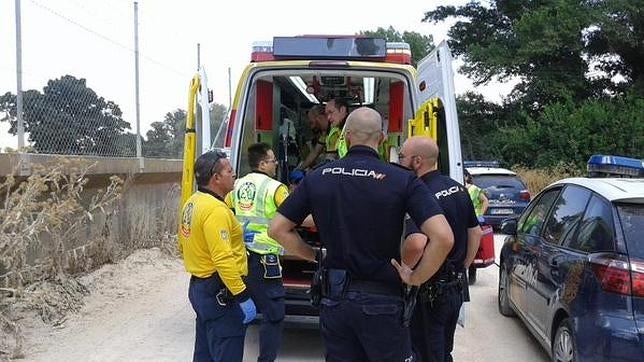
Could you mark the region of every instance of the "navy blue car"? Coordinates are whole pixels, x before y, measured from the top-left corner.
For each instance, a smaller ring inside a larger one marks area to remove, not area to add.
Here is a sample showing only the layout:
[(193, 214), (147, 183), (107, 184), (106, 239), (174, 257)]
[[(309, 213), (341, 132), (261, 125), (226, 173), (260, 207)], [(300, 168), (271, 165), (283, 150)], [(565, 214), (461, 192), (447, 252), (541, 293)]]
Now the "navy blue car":
[(513, 171), (503, 168), (498, 168), (498, 161), (465, 161), (464, 165), (473, 178), (473, 183), (480, 188), (484, 190), (489, 202), (489, 206), (484, 215), (486, 224), (498, 228), (503, 220), (520, 215), (528, 204), (531, 196), (523, 180)]
[[(498, 291), (498, 309), (501, 314), (507, 316), (518, 315), (555, 361), (644, 361), (644, 178), (573, 178), (556, 182), (542, 191), (518, 218), (506, 220), (501, 227), (501, 232), (508, 234), (500, 255), (500, 273)], [(639, 177), (644, 176), (644, 164), (639, 159), (641, 170), (633, 172)]]

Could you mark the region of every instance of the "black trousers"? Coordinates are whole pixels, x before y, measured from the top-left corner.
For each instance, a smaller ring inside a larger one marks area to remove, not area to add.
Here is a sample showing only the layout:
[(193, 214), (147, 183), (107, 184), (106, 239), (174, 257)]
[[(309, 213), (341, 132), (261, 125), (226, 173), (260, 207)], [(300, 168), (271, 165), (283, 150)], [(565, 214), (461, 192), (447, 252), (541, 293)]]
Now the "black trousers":
[(196, 314), (196, 333), (193, 361), (197, 362), (214, 361), (229, 362), (242, 361), (243, 356), (246, 327), (243, 323), (243, 313), (238, 303), (234, 302), (222, 305), (218, 302), (217, 295), (224, 285), (220, 278), (216, 275), (203, 279), (192, 277), (190, 281), (188, 293), (190, 302)]
[(411, 322), (410, 327), (411, 337), (414, 350), (419, 360), (423, 362), (449, 362), (453, 361), (451, 354), (453, 347), (454, 334), (457, 323), (460, 308), (463, 302), (463, 298), (461, 289), (457, 287), (451, 287), (444, 290), (442, 294), (435, 299), (431, 304), (421, 299), (418, 300)]
[(283, 325), (283, 320), (285, 316), (285, 291), (281, 278), (266, 279), (264, 266), (261, 262), (261, 255), (257, 254), (253, 252), (249, 252), (248, 263), (249, 272), (246, 281), (250, 294), (257, 307), (258, 312), (262, 314), (262, 320), (259, 329), (259, 351), (258, 362), (275, 361), (281, 345)]
[(413, 361), (409, 329), (402, 325), (402, 315), (403, 301), (401, 297), (390, 296), (350, 291), (343, 298), (336, 300), (323, 298), (320, 313), (320, 324), (326, 350), (325, 361), (376, 361), (380, 362), (391, 361)]

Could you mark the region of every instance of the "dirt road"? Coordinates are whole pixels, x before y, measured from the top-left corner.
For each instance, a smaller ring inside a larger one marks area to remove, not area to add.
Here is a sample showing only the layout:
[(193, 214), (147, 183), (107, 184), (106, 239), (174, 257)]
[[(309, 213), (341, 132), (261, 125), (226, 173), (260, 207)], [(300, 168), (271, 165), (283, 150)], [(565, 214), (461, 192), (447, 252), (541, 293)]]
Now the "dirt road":
[[(86, 298), (86, 303), (79, 313), (69, 316), (66, 321), (57, 327), (50, 327), (34, 322), (26, 329), (27, 338), (26, 361), (190, 361), (194, 334), (194, 315), (186, 296), (188, 278), (184, 272), (180, 261), (165, 256), (157, 250), (142, 250), (117, 265), (109, 265), (83, 278), (82, 282), (90, 289), (91, 295)], [(471, 290), (473, 302), (467, 305), (466, 328), (457, 327), (454, 356), (456, 361), (546, 361), (547, 357), (520, 322), (500, 316), (496, 310), (497, 266), (492, 266), (479, 271), (478, 283)], [(323, 361), (323, 349), (319, 333), (316, 329), (287, 328), (279, 361)], [(247, 334), (245, 360), (254, 361), (257, 355), (257, 330), (252, 326)]]

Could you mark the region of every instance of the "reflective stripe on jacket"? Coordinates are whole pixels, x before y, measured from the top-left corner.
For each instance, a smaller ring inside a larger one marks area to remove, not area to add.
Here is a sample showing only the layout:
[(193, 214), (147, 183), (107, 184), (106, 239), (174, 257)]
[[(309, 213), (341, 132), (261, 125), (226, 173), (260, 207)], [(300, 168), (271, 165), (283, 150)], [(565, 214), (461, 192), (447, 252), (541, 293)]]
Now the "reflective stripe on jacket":
[(278, 242), (268, 236), (268, 227), (277, 210), (277, 206), (274, 198), (276, 190), (283, 184), (262, 173), (256, 172), (252, 172), (244, 177), (236, 181), (232, 197), (232, 199), (237, 219), (243, 224), (247, 223), (247, 230), (256, 232), (251, 242), (246, 239), (246, 248), (259, 254), (283, 254), (284, 250)]

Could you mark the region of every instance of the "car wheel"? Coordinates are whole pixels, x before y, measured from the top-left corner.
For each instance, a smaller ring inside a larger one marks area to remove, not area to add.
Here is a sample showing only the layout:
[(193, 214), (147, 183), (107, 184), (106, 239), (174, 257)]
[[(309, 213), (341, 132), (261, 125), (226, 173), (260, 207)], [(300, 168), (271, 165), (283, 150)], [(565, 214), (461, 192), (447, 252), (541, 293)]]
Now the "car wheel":
[(570, 325), (570, 321), (566, 318), (560, 322), (555, 334), (552, 345), (552, 360), (556, 362), (573, 362), (577, 361), (577, 348), (574, 333)]
[(469, 267), (468, 272), (468, 281), (469, 285), (471, 285), (475, 284), (477, 275), (477, 268), (473, 267)]
[(515, 314), (510, 305), (509, 296), (509, 277), (506, 268), (501, 264), (500, 270), (498, 290), (498, 307), (499, 313), (507, 317), (511, 317), (515, 315)]

